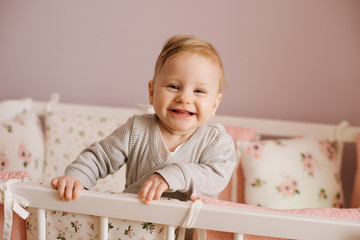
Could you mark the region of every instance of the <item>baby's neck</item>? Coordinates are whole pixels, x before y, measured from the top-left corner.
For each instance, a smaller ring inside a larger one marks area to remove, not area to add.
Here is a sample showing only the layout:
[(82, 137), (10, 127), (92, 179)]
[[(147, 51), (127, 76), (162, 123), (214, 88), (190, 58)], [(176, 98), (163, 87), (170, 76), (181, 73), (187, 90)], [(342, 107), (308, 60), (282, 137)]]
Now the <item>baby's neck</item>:
[(160, 131), (164, 140), (166, 147), (169, 150), (167, 151), (174, 152), (177, 147), (185, 142), (189, 139), (191, 138), (195, 131), (194, 132), (184, 133), (177, 132), (175, 133), (169, 132), (165, 127), (158, 123), (160, 128)]

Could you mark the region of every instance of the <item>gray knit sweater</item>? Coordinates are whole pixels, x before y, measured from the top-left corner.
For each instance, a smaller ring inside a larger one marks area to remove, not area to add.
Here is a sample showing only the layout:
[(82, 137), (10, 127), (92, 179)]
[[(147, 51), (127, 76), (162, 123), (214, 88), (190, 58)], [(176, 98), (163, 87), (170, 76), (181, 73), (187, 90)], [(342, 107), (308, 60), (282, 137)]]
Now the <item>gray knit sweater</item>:
[(123, 165), (127, 163), (125, 192), (138, 193), (142, 185), (153, 173), (160, 173), (168, 183), (170, 188), (163, 196), (186, 200), (190, 198), (191, 194), (214, 197), (225, 188), (231, 176), (236, 160), (234, 143), (221, 124), (205, 124), (199, 128), (188, 141), (184, 143), (176, 153), (162, 160), (157, 150), (156, 131), (156, 115), (144, 114), (146, 115), (133, 115), (125, 124), (118, 128), (109, 136), (83, 150), (76, 160), (66, 168), (65, 175), (78, 178), (88, 190), (96, 184), (97, 179), (105, 177), (118, 171)]

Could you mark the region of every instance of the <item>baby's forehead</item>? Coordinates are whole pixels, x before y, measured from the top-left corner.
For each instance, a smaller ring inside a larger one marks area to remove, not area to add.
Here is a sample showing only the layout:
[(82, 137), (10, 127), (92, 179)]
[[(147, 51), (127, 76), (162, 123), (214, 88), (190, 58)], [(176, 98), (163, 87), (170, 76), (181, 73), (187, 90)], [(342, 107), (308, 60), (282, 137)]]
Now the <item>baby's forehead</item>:
[[(211, 69), (217, 68), (220, 72), (221, 68), (221, 66), (212, 58), (208, 56), (202, 54), (196, 53), (180, 53), (182, 54), (177, 54), (169, 57), (165, 62), (164, 65), (169, 62), (183, 61), (196, 59), (200, 59), (200, 63), (204, 62), (202, 61), (204, 60), (211, 65)], [(197, 61), (196, 63), (198, 63)]]
[(200, 52), (188, 51), (184, 51), (173, 54), (166, 59), (158, 70), (156, 75), (154, 79), (163, 71), (164, 65), (168, 65), (169, 64), (174, 63), (177, 61), (182, 61), (193, 58), (194, 57), (200, 57), (204, 59), (213, 65), (212, 70), (214, 66), (215, 67), (219, 70), (219, 75), (218, 79), (219, 85), (219, 91), (220, 93), (222, 88), (223, 82), (223, 75), (222, 64), (217, 61), (217, 58), (211, 55)]
[(182, 53), (177, 53), (171, 56), (165, 61), (163, 65), (164, 65), (168, 62), (182, 61), (194, 58), (199, 58), (199, 57), (205, 60), (211, 64), (212, 65), (214, 65), (210, 68), (216, 67), (219, 71), (220, 72), (222, 71), (222, 67), (221, 66), (216, 60), (216, 58), (210, 56), (205, 54), (203, 54), (196, 52), (180, 52)]

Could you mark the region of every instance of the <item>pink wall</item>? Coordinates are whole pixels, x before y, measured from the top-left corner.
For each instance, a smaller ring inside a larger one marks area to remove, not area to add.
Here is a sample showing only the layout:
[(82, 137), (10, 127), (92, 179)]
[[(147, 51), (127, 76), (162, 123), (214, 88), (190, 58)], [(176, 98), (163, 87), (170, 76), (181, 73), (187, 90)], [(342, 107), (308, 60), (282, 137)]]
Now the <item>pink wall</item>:
[[(337, 123), (344, 119), (355, 125), (360, 125), (359, 95), (360, 83), (360, 0), (271, 0), (253, 1), (249, 0), (213, 1), (206, 0), (194, 1), (128, 1), (106, 0), (48, 1), (2, 0), (0, 6), (0, 99), (24, 97), (32, 97), (38, 100), (47, 100), (51, 92), (59, 92), (63, 102), (71, 102), (133, 107), (140, 103), (147, 103), (147, 81), (152, 77), (155, 60), (165, 40), (173, 34), (195, 34), (213, 43), (222, 56), (229, 86), (224, 93), (224, 98), (219, 110), (221, 114), (333, 123)], [(346, 171), (354, 170), (354, 161), (343, 165)]]

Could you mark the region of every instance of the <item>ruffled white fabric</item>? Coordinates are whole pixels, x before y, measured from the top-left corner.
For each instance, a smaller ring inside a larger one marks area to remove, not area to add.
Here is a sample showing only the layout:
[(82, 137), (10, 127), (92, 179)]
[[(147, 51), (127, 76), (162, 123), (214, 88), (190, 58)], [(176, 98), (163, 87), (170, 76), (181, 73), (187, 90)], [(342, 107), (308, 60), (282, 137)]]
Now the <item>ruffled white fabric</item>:
[(28, 206), (28, 202), (24, 199), (12, 193), (10, 189), (10, 185), (14, 183), (21, 182), (29, 181), (29, 179), (8, 179), (10, 180), (2, 181), (0, 183), (0, 192), (1, 194), (0, 199), (2, 204), (3, 202), (4, 206), (4, 229), (2, 239), (5, 240), (10, 240), (12, 227), (13, 217), (13, 211), (18, 214), (21, 218), (25, 219), (27, 218), (29, 214), (29, 213), (23, 208)]

